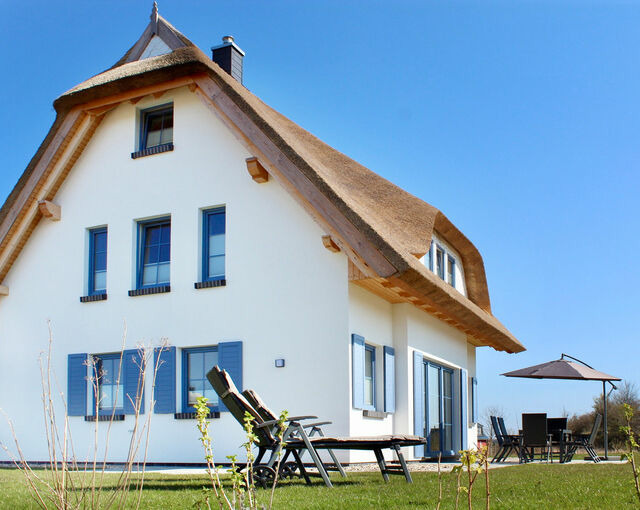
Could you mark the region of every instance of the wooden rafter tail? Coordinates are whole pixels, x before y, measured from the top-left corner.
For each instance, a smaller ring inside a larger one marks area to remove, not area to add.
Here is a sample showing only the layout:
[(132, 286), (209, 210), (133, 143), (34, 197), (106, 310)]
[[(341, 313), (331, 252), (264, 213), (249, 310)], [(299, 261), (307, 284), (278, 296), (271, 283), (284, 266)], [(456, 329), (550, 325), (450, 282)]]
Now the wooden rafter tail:
[(246, 163), (247, 169), (252, 179), (257, 183), (264, 183), (268, 182), (269, 176), (268, 172), (260, 162), (257, 157), (246, 158)]
[(47, 218), (51, 221), (59, 221), (61, 218), (61, 208), (59, 205), (47, 200), (42, 200), (38, 202), (38, 206), (39, 210), (43, 217)]
[(341, 251), (340, 247), (336, 244), (330, 235), (326, 235), (322, 236), (322, 242), (325, 248), (330, 251), (336, 253)]
[(8, 296), (9, 294), (9, 287), (4, 285), (0, 285), (0, 296)]

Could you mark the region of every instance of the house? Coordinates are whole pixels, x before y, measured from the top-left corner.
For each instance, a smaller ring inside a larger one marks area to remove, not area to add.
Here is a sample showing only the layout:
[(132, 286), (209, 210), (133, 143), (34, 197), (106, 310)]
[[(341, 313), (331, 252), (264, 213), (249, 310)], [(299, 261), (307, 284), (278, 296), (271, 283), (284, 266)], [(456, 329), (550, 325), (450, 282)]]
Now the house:
[[(239, 387), (256, 389), (275, 410), (286, 409), (294, 415), (314, 414), (333, 421), (326, 432), (337, 435), (426, 434), (429, 444), (406, 453), (411, 458), (453, 455), (476, 441), (477, 402), (476, 349), (482, 346), (513, 353), (525, 348), (492, 314), (482, 258), (477, 249), (443, 213), (336, 151), (258, 99), (242, 83), (243, 52), (229, 36), (207, 56), (154, 10), (148, 27), (129, 51), (111, 68), (74, 87), (55, 100), (56, 121), (0, 211), (0, 376), (3, 388), (0, 405), (13, 420), (27, 460), (45, 460), (47, 452), (40, 416), (39, 353), (48, 347), (47, 319), (51, 323), (53, 342), (52, 365), (59, 390), (65, 395), (76, 454), (82, 457), (92, 443), (95, 421), (114, 413), (108, 457), (111, 462), (125, 459), (132, 422), (132, 397), (140, 396), (144, 414), (152, 414), (148, 462), (187, 463), (203, 461), (193, 416), (194, 397), (210, 397), (216, 462), (242, 450), (243, 430), (219, 404), (204, 375), (215, 363), (228, 370)], [(143, 394), (137, 388), (136, 342), (157, 345), (165, 338), (169, 348), (155, 351), (160, 363), (154, 378), (148, 376)], [(93, 389), (88, 359), (94, 360), (100, 372), (98, 397)], [(344, 452), (343, 461), (372, 460), (367, 452)], [(127, 342), (121, 378), (117, 377), (124, 325)], [(10, 430), (1, 426), (0, 441), (10, 443)]]

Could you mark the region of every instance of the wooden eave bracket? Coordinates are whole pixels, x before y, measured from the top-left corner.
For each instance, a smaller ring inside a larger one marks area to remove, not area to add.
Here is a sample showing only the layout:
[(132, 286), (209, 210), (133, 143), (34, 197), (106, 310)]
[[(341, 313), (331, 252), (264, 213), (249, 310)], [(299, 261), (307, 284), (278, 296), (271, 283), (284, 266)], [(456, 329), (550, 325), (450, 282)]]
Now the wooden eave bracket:
[(256, 157), (248, 158), (246, 160), (247, 169), (253, 180), (257, 183), (264, 183), (268, 182), (269, 175), (268, 172), (262, 165)]
[(325, 248), (330, 251), (336, 253), (341, 251), (340, 247), (336, 244), (330, 235), (326, 235), (322, 236), (322, 241)]
[(9, 294), (9, 290), (8, 286), (2, 285), (0, 285), (0, 297), (3, 296), (8, 296)]
[(38, 207), (40, 212), (43, 216), (51, 221), (59, 221), (61, 218), (61, 207), (53, 202), (46, 200), (42, 200), (38, 202)]

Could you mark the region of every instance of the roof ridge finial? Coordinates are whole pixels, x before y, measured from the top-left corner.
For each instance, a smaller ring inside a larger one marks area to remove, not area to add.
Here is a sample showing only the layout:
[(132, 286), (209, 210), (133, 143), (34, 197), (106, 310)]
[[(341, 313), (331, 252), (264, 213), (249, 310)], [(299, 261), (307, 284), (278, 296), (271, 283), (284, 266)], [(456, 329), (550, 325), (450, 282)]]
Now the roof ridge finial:
[(152, 31), (155, 35), (157, 32), (158, 16), (158, 5), (156, 1), (154, 1), (153, 4), (152, 11), (150, 16), (152, 27)]

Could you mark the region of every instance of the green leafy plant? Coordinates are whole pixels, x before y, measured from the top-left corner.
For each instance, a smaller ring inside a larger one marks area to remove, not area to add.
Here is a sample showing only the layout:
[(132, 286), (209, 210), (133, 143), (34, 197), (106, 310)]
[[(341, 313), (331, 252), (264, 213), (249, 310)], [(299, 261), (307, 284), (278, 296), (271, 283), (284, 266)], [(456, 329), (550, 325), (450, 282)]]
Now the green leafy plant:
[[(478, 475), (484, 473), (485, 475), (485, 487), (486, 491), (485, 504), (486, 510), (490, 509), (490, 493), (489, 470), (488, 464), (489, 460), (488, 449), (485, 447), (478, 450), (474, 449), (464, 450), (459, 451), (461, 464), (454, 467), (452, 471), (457, 474), (457, 481), (455, 507), (457, 510), (459, 502), (459, 493), (464, 492), (467, 496), (467, 505), (469, 510), (472, 510), (472, 493), (474, 484)], [(467, 473), (467, 482), (466, 486), (461, 485), (461, 477), (464, 471)]]
[(632, 428), (632, 421), (634, 413), (633, 407), (627, 403), (623, 403), (623, 407), (626, 424), (620, 427), (621, 432), (625, 435), (628, 451), (624, 453), (622, 457), (628, 461), (632, 468), (635, 486), (636, 494), (640, 503), (640, 483), (639, 479), (640, 475), (640, 470), (636, 465), (635, 456), (635, 452), (639, 447), (635, 434)]

